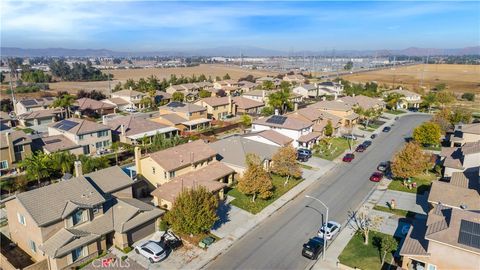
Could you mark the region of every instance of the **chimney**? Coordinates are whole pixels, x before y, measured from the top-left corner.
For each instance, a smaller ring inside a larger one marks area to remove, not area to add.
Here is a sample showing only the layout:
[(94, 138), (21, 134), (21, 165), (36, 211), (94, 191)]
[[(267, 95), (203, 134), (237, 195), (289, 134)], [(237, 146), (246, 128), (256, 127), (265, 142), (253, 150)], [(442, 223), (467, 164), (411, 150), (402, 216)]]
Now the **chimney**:
[(14, 151), (13, 142), (11, 137), (11, 133), (10, 132), (6, 132), (5, 134), (6, 140), (8, 147), (8, 151), (10, 162), (10, 163), (14, 163), (15, 161)]
[(107, 120), (106, 115), (103, 115), (102, 118), (102, 123), (103, 125), (107, 125)]
[(264, 101), (265, 97), (265, 90), (262, 90), (262, 101)]
[(232, 101), (232, 97), (230, 94), (228, 97), (228, 114), (231, 115), (232, 113), (232, 108), (233, 106)]
[(122, 138), (124, 135), (125, 137), (125, 125), (123, 124), (122, 123), (120, 127), (121, 133)]
[(274, 110), (274, 115), (279, 115), (279, 110), (277, 109)]
[(75, 177), (79, 177), (83, 175), (82, 165), (81, 161), (77, 160), (74, 163), (74, 169)]
[(337, 100), (338, 95), (336, 91), (334, 94), (334, 100)]
[(355, 97), (355, 93), (354, 94), (353, 92), (352, 97)]
[(294, 104), (294, 111), (297, 111), (298, 109), (298, 104), (296, 101)]
[(129, 89), (131, 92), (133, 90), (131, 86), (130, 85)]
[(326, 99), (326, 97), (324, 95), (322, 98), (322, 101), (325, 101)]
[(142, 174), (141, 161), (141, 151), (140, 147), (136, 146), (134, 149), (135, 163), (137, 174)]

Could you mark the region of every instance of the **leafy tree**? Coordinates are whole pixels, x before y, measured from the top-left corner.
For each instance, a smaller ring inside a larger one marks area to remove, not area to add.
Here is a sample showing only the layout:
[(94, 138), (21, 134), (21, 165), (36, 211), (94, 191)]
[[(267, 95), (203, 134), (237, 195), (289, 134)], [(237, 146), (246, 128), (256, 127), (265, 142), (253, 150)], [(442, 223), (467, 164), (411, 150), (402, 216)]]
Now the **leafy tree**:
[(14, 58), (8, 58), (7, 61), (8, 66), (10, 70), (10, 75), (16, 80), (18, 80), (19, 76), (18, 75), (18, 70), (22, 64), (23, 62), (23, 58), (16, 57)]
[(333, 134), (333, 126), (331, 120), (328, 120), (324, 130), (325, 136), (331, 137)]
[(228, 95), (226, 93), (223, 89), (219, 89), (216, 94), (216, 96), (220, 97), (224, 97)]
[(246, 157), (247, 168), (242, 176), (239, 181), (237, 186), (239, 191), (247, 195), (252, 195), (252, 202), (254, 202), (257, 196), (263, 199), (266, 199), (272, 196), (272, 192), (273, 186), (272, 181), (270, 176), (264, 169), (261, 161), (259, 157), (255, 154), (249, 153)]
[(122, 86), (121, 82), (118, 82), (114, 87), (113, 92), (116, 92), (122, 90)]
[(475, 101), (475, 95), (474, 93), (470, 93), (466, 92), (468, 93), (463, 93), (461, 97), (463, 99), (470, 101)]
[(173, 92), (172, 98), (174, 101), (178, 101), (183, 102), (185, 97), (183, 93), (179, 92), (175, 92), (174, 94)]
[(26, 82), (35, 83), (46, 83), (51, 82), (51, 76), (43, 71), (41, 70), (37, 70), (27, 69), (23, 71), (22, 72), (21, 77), (22, 81)]
[(0, 111), (7, 112), (13, 111), (13, 102), (8, 98), (4, 99), (1, 99), (0, 102)]
[(283, 80), (280, 84), (280, 89), (283, 89), (290, 90), (291, 86), (292, 86), (290, 82), (284, 81)]
[(291, 109), (293, 107), (291, 102), (290, 99), (290, 90), (286, 89), (282, 89), (282, 90), (272, 93), (268, 96), (268, 104), (275, 109), (278, 109), (282, 115), (287, 109)]
[(52, 162), (50, 156), (40, 151), (38, 151), (32, 155), (28, 156), (20, 162), (20, 167), (25, 169), (28, 180), (36, 180), (40, 184), (41, 179), (47, 178), (49, 176), (52, 169)]
[(275, 86), (273, 82), (274, 81), (265, 80), (267, 81), (263, 81), (262, 85), (262, 89), (267, 90), (271, 90), (275, 88)]
[(302, 174), (300, 167), (296, 160), (297, 156), (297, 152), (293, 146), (289, 145), (288, 146), (284, 146), (278, 149), (278, 151), (273, 155), (272, 160), (272, 172), (281, 176), (286, 177), (284, 184), (285, 187), (288, 183), (290, 177), (299, 178)]
[(452, 114), (451, 110), (447, 108), (443, 108), (434, 115), (431, 121), (435, 123), (440, 127), (443, 134), (445, 134), (452, 126), (452, 124), (450, 122), (451, 114)]
[(381, 238), (380, 247), (382, 254), (382, 261), (381, 265), (383, 265), (385, 263), (385, 259), (387, 254), (396, 250), (398, 244), (394, 238), (390, 236), (384, 236)]
[(403, 149), (396, 153), (393, 159), (391, 167), (394, 175), (398, 177), (406, 179), (419, 174), (424, 171), (428, 169), (433, 165), (431, 161), (431, 155), (424, 152), (421, 148), (419, 144), (415, 142), (410, 142), (405, 145)]
[(82, 155), (78, 157), (80, 158), (79, 159), (82, 163), (82, 170), (84, 174), (86, 174), (94, 171), (103, 169), (111, 166), (110, 165), (108, 158), (104, 156), (98, 157), (93, 157)]
[(441, 130), (440, 126), (436, 123), (432, 122), (425, 122), (414, 129), (413, 135), (413, 139), (417, 142), (424, 145), (438, 145), (440, 142), (441, 134)]
[(52, 75), (66, 81), (96, 81), (107, 80), (114, 76), (110, 74), (104, 74), (98, 69), (92, 66), (92, 63), (88, 60), (86, 64), (77, 62), (73, 63), (71, 68), (69, 64), (68, 64), (62, 59), (58, 60), (52, 60), (49, 65)]
[(387, 108), (391, 110), (396, 110), (397, 108), (397, 104), (404, 96), (400, 94), (396, 93), (389, 93), (384, 99), (384, 100), (386, 103)]
[(218, 201), (217, 197), (213, 195), (203, 186), (192, 189), (184, 189), (174, 201), (172, 209), (165, 214), (164, 220), (170, 224), (174, 231), (185, 234), (196, 234), (208, 232), (218, 219), (216, 211), (218, 206)]
[(122, 60), (118, 58), (114, 58), (113, 60), (113, 64), (120, 64)]
[(348, 216), (350, 221), (349, 224), (356, 232), (361, 233), (364, 239), (364, 245), (368, 245), (369, 233), (372, 229), (378, 229), (382, 222), (382, 218), (378, 216), (370, 215), (366, 210), (362, 209), (357, 211), (349, 211)]
[(351, 70), (353, 67), (353, 62), (352, 61), (348, 61), (344, 67), (345, 70)]
[(217, 81), (221, 81), (222, 80), (221, 77), (217, 76), (216, 76), (215, 80)]
[(212, 93), (206, 90), (203, 90), (203, 89), (199, 91), (199, 96), (200, 98), (204, 98), (211, 97), (211, 95)]
[(270, 106), (266, 106), (262, 108), (261, 113), (264, 116), (269, 116), (274, 114), (274, 108)]
[(152, 106), (153, 105), (153, 101), (152, 98), (148, 97), (145, 97), (140, 100), (140, 104), (141, 104), (143, 108), (147, 108)]
[(455, 108), (450, 116), (450, 122), (453, 126), (454, 125), (461, 123), (470, 123), (470, 122), (472, 118), (472, 113), (469, 111), (465, 109), (461, 108)]
[(444, 90), (437, 93), (437, 99), (438, 103), (444, 107), (449, 104), (453, 103), (456, 99), (454, 94), (453, 93), (449, 91)]
[(440, 83), (438, 84), (433, 88), (437, 91), (442, 91), (446, 89), (446, 84), (444, 83)]
[(229, 74), (227, 73), (223, 76), (223, 80), (230, 80), (231, 78)]
[(252, 118), (248, 115), (247, 114), (243, 114), (240, 119), (241, 124), (245, 127), (247, 127), (251, 126), (252, 122)]
[(124, 84), (123, 88), (126, 89), (137, 89), (137, 86), (134, 80), (132, 79), (127, 79), (127, 80)]
[(75, 97), (71, 95), (67, 94), (68, 95), (64, 95), (58, 98), (52, 103), (52, 107), (54, 108), (58, 108), (59, 107), (65, 110), (66, 114), (67, 114), (67, 118), (70, 117), (71, 113), (71, 108), (75, 102)]
[(423, 97), (422, 105), (426, 107), (427, 107), (429, 112), (431, 111), (431, 107), (436, 105), (438, 101), (437, 102), (437, 97), (436, 93), (432, 92), (431, 92)]
[(102, 100), (107, 98), (106, 95), (99, 91), (95, 90), (88, 92), (84, 90), (79, 90), (81, 91), (77, 92), (76, 98), (78, 99), (83, 98), (90, 98), (96, 100)]
[(248, 75), (245, 77), (240, 78), (239, 81), (248, 81), (254, 83), (255, 83), (255, 78), (254, 76), (249, 74), (250, 75)]

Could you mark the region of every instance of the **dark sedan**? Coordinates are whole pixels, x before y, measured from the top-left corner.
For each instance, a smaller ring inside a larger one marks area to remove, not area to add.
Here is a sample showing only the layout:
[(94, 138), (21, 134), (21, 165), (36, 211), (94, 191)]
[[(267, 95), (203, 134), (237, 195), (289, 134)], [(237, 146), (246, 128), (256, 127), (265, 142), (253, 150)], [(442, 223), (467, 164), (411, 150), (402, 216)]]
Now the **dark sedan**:
[(309, 241), (303, 245), (302, 253), (302, 257), (303, 256), (312, 260), (316, 260), (323, 250), (324, 241), (322, 238), (318, 237), (314, 237), (310, 239), (309, 240)]
[(345, 155), (342, 160), (344, 161), (342, 162), (350, 162), (355, 158), (354, 154), (350, 153), (349, 153)]
[(356, 152), (360, 152), (360, 153), (365, 151), (366, 149), (366, 147), (365, 146), (361, 144), (360, 146), (359, 144), (355, 150)]
[(391, 131), (391, 127), (384, 127), (382, 131), (385, 132), (387, 132)]
[(368, 148), (370, 145), (371, 147), (372, 141), (368, 140), (365, 141), (361, 144), (366, 148)]

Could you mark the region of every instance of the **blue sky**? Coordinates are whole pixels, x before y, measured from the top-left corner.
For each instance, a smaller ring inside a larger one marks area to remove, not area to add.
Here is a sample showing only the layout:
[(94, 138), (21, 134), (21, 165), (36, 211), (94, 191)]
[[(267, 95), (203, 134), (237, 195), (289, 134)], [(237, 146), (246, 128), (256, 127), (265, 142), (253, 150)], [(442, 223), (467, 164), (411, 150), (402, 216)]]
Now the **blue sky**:
[(339, 50), (352, 49), (356, 50), (371, 49), (400, 49), (409, 47), (454, 48), (480, 45), (480, 2), (392, 2), (333, 2), (319, 1), (299, 2), (277, 1), (261, 2), (257, 1), (237, 2), (170, 1), (166, 2), (154, 1), (17, 1), (2, 0), (0, 8), (1, 26), (1, 45), (28, 48), (43, 48), (50, 47), (108, 49), (127, 51), (152, 51), (156, 50), (210, 48), (225, 46), (252, 46), (281, 50), (312, 50), (319, 51), (335, 49)]

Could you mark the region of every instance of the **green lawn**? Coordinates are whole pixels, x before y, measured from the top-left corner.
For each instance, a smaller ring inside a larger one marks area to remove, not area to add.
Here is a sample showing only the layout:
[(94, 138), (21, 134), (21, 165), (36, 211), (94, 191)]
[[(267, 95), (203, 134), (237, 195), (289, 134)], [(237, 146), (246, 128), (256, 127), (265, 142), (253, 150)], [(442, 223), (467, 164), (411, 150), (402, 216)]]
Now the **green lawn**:
[(393, 209), (393, 210), (386, 206), (375, 205), (373, 208), (375, 210), (391, 213), (401, 217), (410, 218), (414, 218), (415, 214), (415, 213), (410, 211), (399, 209)]
[(441, 145), (433, 145), (429, 146), (423, 146), (422, 148), (425, 150), (440, 151), (441, 151), (442, 147)]
[(302, 163), (298, 163), (301, 168), (309, 170), (314, 170), (314, 168), (313, 167)]
[(395, 179), (389, 184), (388, 189), (393, 190), (395, 190), (405, 192), (422, 194), (426, 191), (430, 189), (431, 183), (431, 182), (435, 180), (436, 178), (435, 174), (431, 173), (427, 173), (429, 174), (423, 174), (413, 177), (411, 183), (416, 182), (417, 186), (418, 187), (409, 189), (407, 185), (403, 185), (403, 179)]
[(402, 114), (407, 112), (403, 110), (386, 110), (388, 111), (384, 111), (387, 113), (397, 115)]
[[(349, 149), (349, 140), (352, 145), (352, 150), (355, 143), (356, 142), (343, 138), (330, 138), (326, 139), (323, 139), (324, 141), (314, 147), (314, 156), (331, 161), (337, 157), (341, 154), (346, 150)], [(328, 145), (323, 142), (327, 142), (331, 143), (330, 149), (329, 147), (328, 149)]]
[(253, 203), (251, 200), (251, 196), (244, 195), (243, 193), (239, 192), (237, 188), (233, 188), (226, 193), (235, 198), (231, 203), (231, 204), (254, 214), (258, 213), (266, 207), (284, 194), (303, 180), (304, 179), (290, 179), (287, 185), (284, 187), (285, 178), (276, 175), (272, 175), (272, 181), (274, 186), (273, 195), (271, 198), (265, 200), (258, 198)]
[[(364, 246), (364, 240), (362, 234), (355, 234), (338, 258), (341, 263), (350, 267), (355, 268), (359, 268), (363, 270), (377, 270), (382, 269), (381, 260), (382, 258), (378, 243), (380, 237), (389, 237), (393, 238), (393, 236), (388, 235), (375, 231), (371, 231), (369, 235), (369, 244)], [(390, 262), (392, 258), (392, 254), (388, 253), (385, 260), (386, 263)]]

